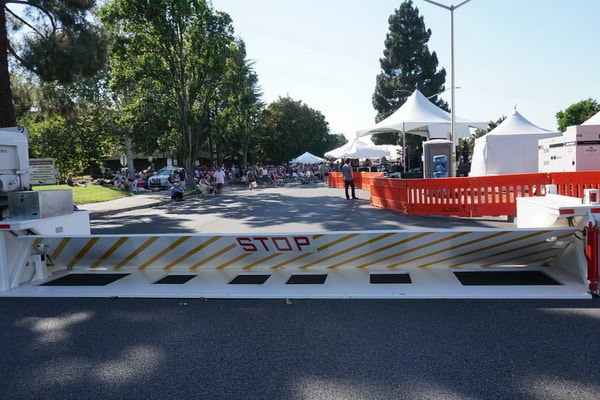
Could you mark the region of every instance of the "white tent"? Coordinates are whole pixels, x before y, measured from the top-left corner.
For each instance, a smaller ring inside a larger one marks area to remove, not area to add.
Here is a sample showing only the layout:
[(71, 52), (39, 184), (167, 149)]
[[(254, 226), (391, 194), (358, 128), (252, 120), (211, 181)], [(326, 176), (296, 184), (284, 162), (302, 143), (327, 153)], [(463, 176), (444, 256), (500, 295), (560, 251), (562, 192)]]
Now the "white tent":
[[(358, 136), (365, 136), (385, 132), (399, 132), (416, 134), (432, 139), (436, 138), (441, 139), (450, 139), (451, 123), (451, 114), (438, 107), (423, 95), (419, 90), (415, 90), (402, 106), (387, 118), (381, 121), (370, 128), (360, 132)], [(459, 137), (469, 137), (471, 134), (469, 127), (487, 129), (487, 123), (469, 121), (455, 116), (455, 130)]]
[(390, 157), (390, 151), (384, 146), (378, 146), (366, 143), (358, 139), (353, 140), (355, 141), (349, 142), (342, 146), (325, 153), (325, 157), (334, 159), (345, 158), (371, 158)]
[(537, 126), (531, 123), (515, 110), (513, 114), (507, 118), (494, 129), (485, 135), (476, 139), (472, 157), (471, 170), (468, 176), (479, 176), (538, 172), (538, 139), (560, 136), (561, 132), (548, 130)]
[(290, 163), (316, 163), (325, 162), (326, 160), (317, 156), (314, 155), (309, 152), (306, 152), (301, 155), (290, 161)]
[(600, 125), (600, 111), (593, 116), (581, 124), (584, 125)]

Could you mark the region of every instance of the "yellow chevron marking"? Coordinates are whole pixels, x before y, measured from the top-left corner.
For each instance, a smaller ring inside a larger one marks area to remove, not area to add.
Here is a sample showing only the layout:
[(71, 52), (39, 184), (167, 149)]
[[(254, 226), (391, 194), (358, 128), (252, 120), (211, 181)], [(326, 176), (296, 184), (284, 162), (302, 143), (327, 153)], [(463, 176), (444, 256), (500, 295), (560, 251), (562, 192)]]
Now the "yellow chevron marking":
[(160, 238), (157, 236), (153, 236), (148, 239), (148, 240), (138, 247), (133, 251), (124, 259), (116, 265), (115, 265), (114, 269), (117, 270), (121, 268), (138, 255), (154, 242)]
[(153, 257), (146, 262), (139, 266), (138, 269), (144, 269), (146, 268), (157, 260), (176, 248), (181, 244), (186, 241), (191, 237), (189, 236), (183, 236), (169, 245)]
[(190, 267), (190, 270), (195, 270), (204, 264), (222, 255), (231, 250), (236, 248), (238, 246), (235, 244), (230, 244), (230, 245), (226, 247), (206, 258), (195, 264)]
[[(393, 235), (396, 233), (386, 233), (363, 242), (361, 242), (355, 245), (324, 257), (321, 257), (318, 261), (320, 264), (326, 260), (331, 259), (343, 254), (360, 248), (366, 246)], [(312, 264), (308, 264), (298, 267), (301, 269), (305, 269), (314, 264), (315, 263), (310, 263)], [(332, 268), (330, 265), (328, 268)], [(321, 248), (317, 249), (320, 250)]]
[[(500, 232), (472, 240), (464, 242), (450, 248), (441, 249), (437, 251), (430, 253), (425, 256), (418, 258), (423, 258), (428, 257), (445, 252), (451, 249), (456, 249), (473, 244), (482, 242), (487, 241), (493, 238), (507, 234), (509, 232)], [(465, 255), (479, 252), (492, 247), (496, 247), (498, 245), (493, 245), (486, 248), (479, 248), (475, 250), (464, 253), (460, 255), (456, 255), (450, 256), (444, 259), (432, 261), (424, 264), (418, 265), (419, 268), (424, 268), (438, 263), (442, 261), (453, 259), (457, 257)], [(418, 259), (416, 258), (410, 261)]]
[(234, 264), (234, 263), (247, 257), (251, 254), (249, 253), (244, 253), (232, 259), (227, 261), (228, 262), (223, 263), (215, 268), (216, 270), (220, 270), (225, 268), (230, 265)]
[[(377, 249), (372, 251), (349, 259), (340, 263), (330, 266), (330, 268), (338, 266), (345, 263), (370, 256), (392, 248), (409, 242), (432, 234), (432, 232), (425, 232), (412, 236), (408, 237), (408, 238)], [(374, 262), (370, 262), (360, 265), (356, 267), (360, 269), (365, 268), (372, 264)], [(384, 257), (384, 258), (374, 261), (375, 262), (383, 261), (389, 259), (390, 257)], [(392, 257), (396, 257), (399, 253), (395, 253), (397, 254), (392, 256)]]
[(63, 238), (61, 240), (56, 248), (53, 253), (51, 257), (56, 259), (62, 252), (68, 243), (70, 242), (71, 238)]
[(72, 269), (77, 262), (87, 253), (100, 238), (98, 237), (92, 237), (86, 244), (75, 256), (67, 266), (67, 269)]
[(98, 260), (91, 265), (91, 268), (96, 268), (111, 255), (128, 240), (128, 237), (120, 237), (105, 253), (100, 256)]
[(195, 247), (166, 266), (165, 265), (164, 269), (169, 269), (195, 254), (211, 244), (218, 240), (220, 237), (216, 236), (211, 238), (205, 242)]
[(274, 258), (282, 255), (284, 253), (275, 253), (273, 254), (272, 254), (267, 257), (250, 264), (247, 265), (242, 268), (245, 270), (249, 270), (255, 266), (259, 264), (263, 263), (270, 260)]
[(40, 245), (43, 240), (44, 239), (38, 238), (37, 238), (33, 241), (32, 246), (32, 248), (36, 248)]
[[(447, 267), (451, 268), (457, 268), (466, 263), (471, 263), (483, 260), (488, 259), (502, 255), (506, 253), (506, 251), (501, 251), (491, 254), (487, 254), (481, 257), (469, 260), (465, 262), (452, 264)], [(528, 248), (537, 246), (548, 243), (544, 240), (545, 241), (532, 244), (528, 244), (515, 248), (511, 248), (510, 252), (512, 253)], [(557, 238), (560, 240), (568, 238), (572, 235), (570, 234), (568, 235), (564, 235)], [(504, 242), (501, 244), (508, 243), (509, 242)], [(490, 247), (495, 247), (494, 245)]]
[(326, 235), (322, 234), (314, 234), (312, 237), (313, 240), (317, 240)]
[(271, 269), (279, 269), (287, 265), (296, 261), (297, 261), (316, 253), (311, 252), (307, 252), (300, 255), (291, 259), (289, 259), (279, 264), (277, 264), (271, 267)]
[(346, 235), (332, 242), (326, 244), (318, 248), (317, 247), (317, 252), (327, 249), (327, 248), (335, 246), (359, 235), (358, 233), (354, 233), (356, 234), (352, 234)]

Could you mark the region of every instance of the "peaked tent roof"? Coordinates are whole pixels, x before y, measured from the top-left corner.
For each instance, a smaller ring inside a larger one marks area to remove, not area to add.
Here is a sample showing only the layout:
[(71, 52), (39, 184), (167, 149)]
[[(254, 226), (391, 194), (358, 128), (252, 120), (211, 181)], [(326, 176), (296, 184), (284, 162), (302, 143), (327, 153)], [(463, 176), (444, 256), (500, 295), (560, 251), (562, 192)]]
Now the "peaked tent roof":
[[(360, 132), (358, 136), (364, 136), (376, 133), (395, 131), (399, 131), (421, 135), (421, 136), (432, 137), (433, 130), (437, 133), (435, 137), (438, 137), (440, 131), (445, 135), (449, 132), (452, 118), (451, 114), (438, 107), (428, 99), (417, 89), (416, 89), (403, 105), (391, 115), (368, 129)], [(460, 137), (466, 137), (470, 136), (469, 126), (483, 129), (487, 129), (487, 123), (470, 121), (461, 118), (455, 117), (455, 129)]]
[(516, 110), (514, 112), (495, 128), (486, 134), (485, 136), (496, 135), (515, 135), (532, 134), (555, 133), (557, 131), (548, 130), (540, 127), (532, 123), (524, 117)]
[(600, 123), (600, 112), (598, 112), (590, 118), (581, 124), (584, 125), (599, 125)]
[(352, 158), (369, 158), (390, 157), (390, 151), (380, 146), (372, 145), (364, 142), (356, 138), (355, 140), (335, 149), (325, 153), (325, 156), (334, 159), (347, 157)]
[(538, 172), (538, 140), (544, 138), (560, 136), (560, 132), (544, 129), (530, 122), (515, 110), (513, 114), (507, 118), (493, 130), (475, 140), (469, 176), (479, 176)]
[(327, 161), (324, 159), (314, 155), (309, 152), (306, 152), (301, 155), (290, 161), (290, 163), (317, 163)]

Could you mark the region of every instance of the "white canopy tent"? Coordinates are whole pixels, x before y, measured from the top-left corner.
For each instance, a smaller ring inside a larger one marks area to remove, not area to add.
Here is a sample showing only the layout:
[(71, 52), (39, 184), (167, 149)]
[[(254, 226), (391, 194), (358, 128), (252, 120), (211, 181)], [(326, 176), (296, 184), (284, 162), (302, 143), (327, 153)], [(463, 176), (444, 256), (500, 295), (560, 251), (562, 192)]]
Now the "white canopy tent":
[(538, 172), (538, 139), (560, 136), (561, 132), (548, 130), (535, 125), (525, 118), (515, 110), (514, 113), (486, 135), (476, 139), (472, 157), (471, 170), (468, 176), (481, 176), (505, 174), (526, 173)]
[[(404, 104), (390, 116), (376, 124), (371, 128), (358, 132), (360, 137), (385, 132), (395, 132), (412, 133), (432, 139), (450, 139), (451, 123), (451, 114), (438, 107), (428, 99), (417, 89), (409, 96)], [(459, 137), (465, 138), (471, 136), (470, 127), (484, 129), (488, 126), (486, 122), (479, 122), (469, 121), (462, 118), (456, 117), (455, 129)]]
[(324, 156), (328, 158), (336, 159), (343, 158), (371, 158), (390, 157), (390, 150), (385, 147), (387, 146), (378, 146), (367, 143), (357, 138), (351, 142), (349, 142), (342, 146), (325, 153)]
[[(359, 132), (360, 137), (378, 133), (391, 132), (402, 132), (403, 136), (403, 149), (406, 148), (405, 137), (406, 133), (414, 134), (426, 137), (429, 139), (451, 139), (452, 119), (452, 115), (434, 104), (428, 99), (417, 89), (416, 89), (401, 107), (388, 117), (368, 129)], [(454, 129), (459, 138), (471, 137), (470, 127), (474, 128), (487, 129), (488, 125), (487, 122), (479, 122), (471, 121), (455, 116), (455, 124)]]
[(290, 161), (290, 163), (301, 163), (305, 164), (316, 163), (325, 162), (326, 160), (317, 156), (314, 155), (309, 152), (306, 152), (301, 155), (297, 157)]

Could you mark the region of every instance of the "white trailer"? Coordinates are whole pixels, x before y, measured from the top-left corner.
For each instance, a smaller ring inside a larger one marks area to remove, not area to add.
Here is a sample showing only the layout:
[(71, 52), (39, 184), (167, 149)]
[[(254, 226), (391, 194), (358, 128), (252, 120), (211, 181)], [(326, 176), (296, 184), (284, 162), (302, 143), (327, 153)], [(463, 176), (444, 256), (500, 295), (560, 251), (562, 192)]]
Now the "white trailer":
[(567, 172), (600, 170), (600, 125), (577, 125), (579, 126), (569, 126), (562, 136), (543, 139), (539, 140), (539, 158), (539, 172)]

